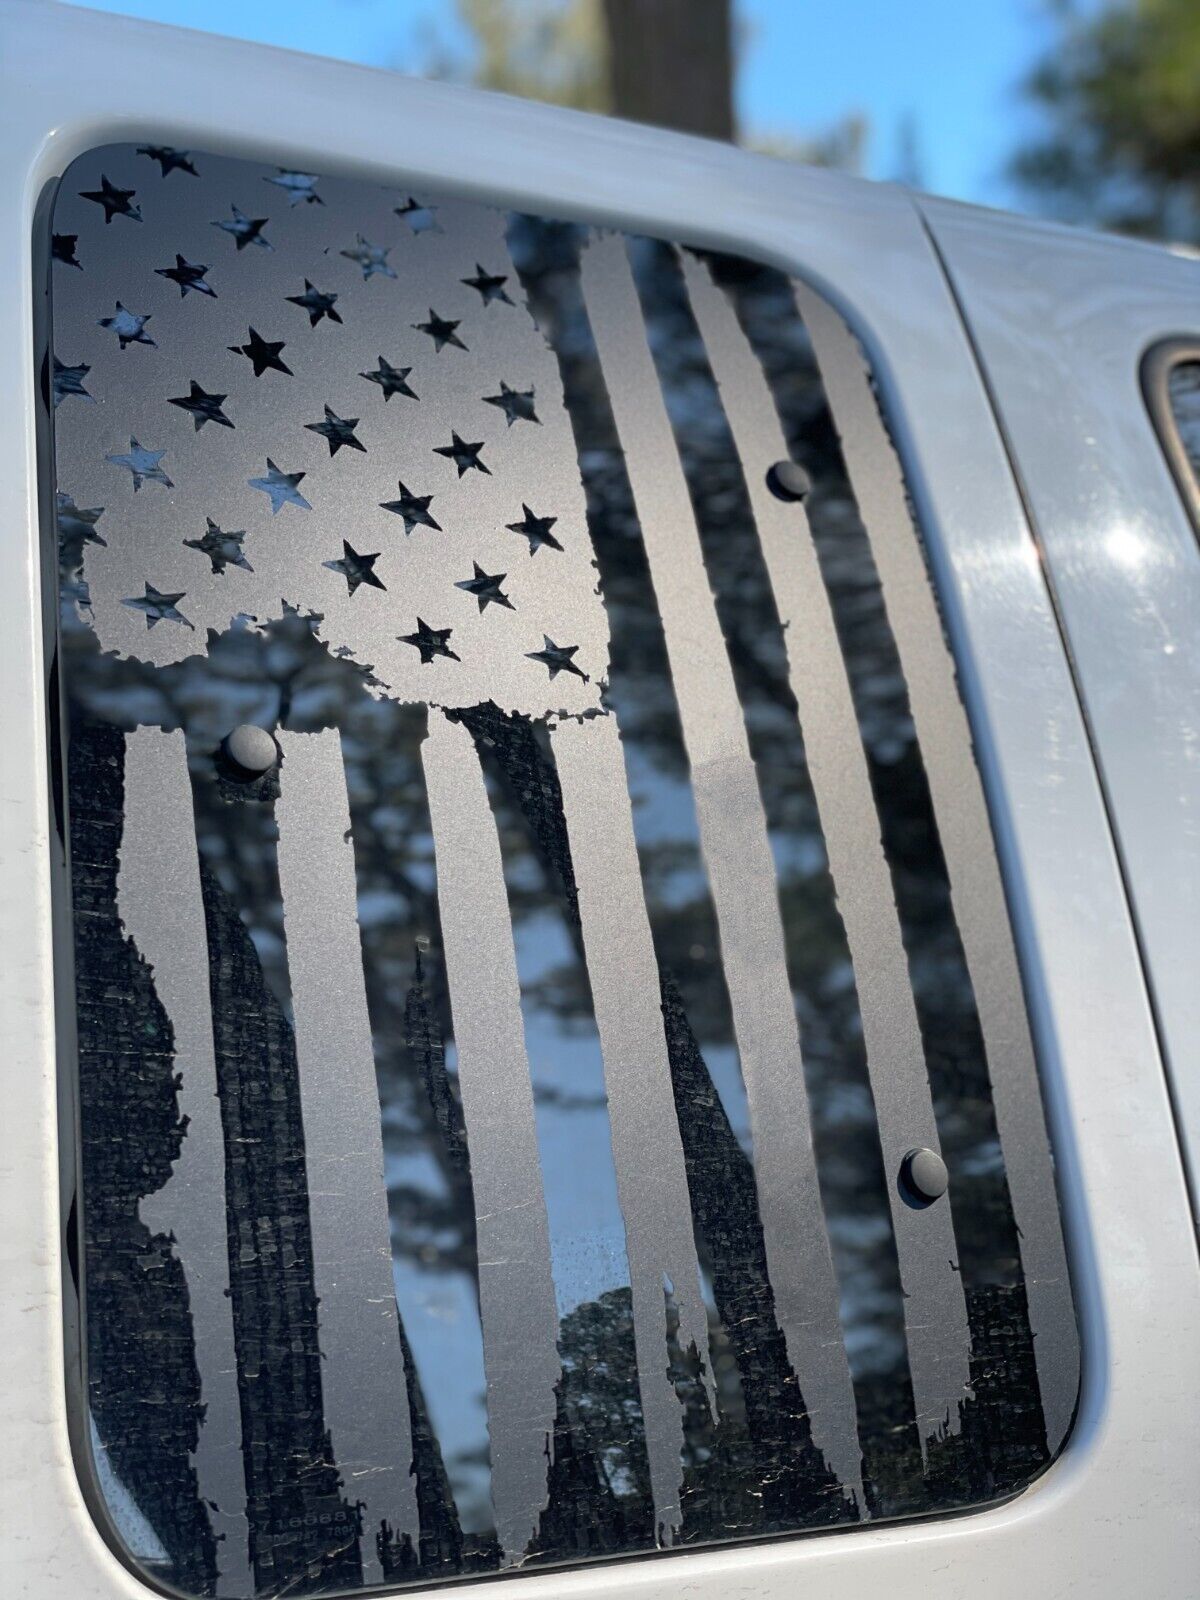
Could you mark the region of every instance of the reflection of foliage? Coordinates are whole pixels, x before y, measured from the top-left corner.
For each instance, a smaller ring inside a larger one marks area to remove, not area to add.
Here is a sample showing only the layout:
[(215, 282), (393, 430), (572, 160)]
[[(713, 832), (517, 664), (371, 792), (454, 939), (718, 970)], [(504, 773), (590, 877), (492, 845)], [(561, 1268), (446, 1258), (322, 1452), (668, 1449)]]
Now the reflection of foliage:
[[(793, 452), (814, 479), (807, 510), (846, 659), (903, 926), (942, 1134), (955, 1171), (955, 1219), (972, 1320), (976, 1390), (962, 1437), (937, 1443), (922, 1473), (905, 1366), (902, 1307), (855, 986), (788, 676), (783, 633), (761, 556), (742, 472), (672, 250), (641, 240), (633, 248), (638, 286), (745, 720), (779, 878), (779, 904), (804, 1052), (822, 1192), (841, 1281), (872, 1509), (881, 1515), (959, 1503), (1017, 1486), (1045, 1458), (1017, 1253), (975, 1012), (900, 666), (812, 352), (781, 275), (715, 258), (711, 262), (767, 372)], [(736, 1054), (716, 923), (700, 846), (674, 687), (639, 525), (578, 285), (578, 229), (516, 218), (509, 239), (535, 315), (558, 355), (576, 439), (613, 652), (606, 706), (618, 719), (626, 755), (697, 1243), (709, 1295), (717, 1416), (705, 1400), (701, 1354), (670, 1341), (662, 1354), (685, 1413), (684, 1540), (825, 1525), (849, 1510), (812, 1444), (806, 1411), (775, 1320), (751, 1159), (735, 1132), (747, 1119), (736, 1069), (714, 1087), (713, 1064)], [(213, 763), (221, 737), (236, 723), (340, 731), (350, 800), (363, 955), (383, 1115), (394, 1254), (409, 1268), (476, 1287), (474, 1211), (440, 938), (432, 844), (420, 759), (426, 711), (373, 698), (370, 673), (326, 649), (309, 619), (293, 611), (265, 626), (241, 621), (199, 655), (162, 670), (102, 655), (77, 615), (78, 547), (67, 542), (64, 624), (72, 694), (97, 718), (124, 729), (140, 722), (187, 729), (210, 916), (248, 974), (245, 987), (273, 1031), (270, 1050), (229, 1035), (227, 1057), (286, 1059), (287, 973), (269, 792), (238, 799)], [(531, 1557), (644, 1548), (655, 1542), (627, 1288), (580, 1304), (560, 1324), (562, 1364), (548, 1503)], [(562, 1037), (594, 1027), (559, 787), (544, 729), (484, 706), (456, 714), (471, 730), (489, 781), (518, 939), (550, 909), (566, 931), (562, 954), (522, 995)], [(417, 1381), (410, 1393), (423, 1525), (418, 1554), (377, 1529), (388, 1576), (486, 1569), (498, 1558), (490, 1535), (464, 1535), (454, 1500), (470, 1451), (443, 1463)], [(569, 1139), (608, 1134), (584, 1083), (541, 1097)], [(224, 977), (224, 1026), (247, 1010)]]
[(562, 1375), (557, 1388), (557, 1406), (549, 1480), (549, 1497), (531, 1553), (552, 1556), (616, 1553), (654, 1546), (653, 1511), (638, 1383), (630, 1290), (622, 1287), (578, 1306), (561, 1319), (559, 1337)]
[(836, 1523), (850, 1515), (834, 1478), (814, 1449), (806, 1409), (775, 1315), (752, 1163), (733, 1135), (728, 1116), (713, 1085), (673, 980), (663, 973), (662, 1009), (698, 1243), (708, 1268), (716, 1314), (711, 1320), (719, 1415), (714, 1426), (700, 1385), (701, 1367), (697, 1351), (671, 1348), (671, 1371), (685, 1415), (685, 1539), (707, 1537), (703, 1530), (713, 1524), (755, 1532)]
[[(886, 1368), (903, 1359), (899, 1301), (871, 1097), (866, 1084), (856, 997), (833, 900), (775, 619), (737, 461), (670, 253), (644, 247), (639, 254), (639, 287), (709, 559), (775, 844), (787, 948), (802, 1026), (825, 1204), (835, 1238), (853, 1347)], [(588, 498), (589, 521), (612, 633), (609, 703), (618, 716), (629, 766), (643, 875), (660, 969), (671, 974), (701, 1053), (730, 1046), (732, 1030), (715, 917), (701, 858), (673, 684), (642, 540), (574, 268), (580, 235), (572, 229), (514, 218), (509, 240), (536, 316), (559, 354)], [(822, 427), (815, 435), (821, 455), (805, 462), (843, 524), (854, 516), (811, 363), (799, 392), (806, 414)], [(749, 283), (780, 365), (795, 362), (784, 279), (758, 273)], [(573, 1011), (583, 999), (566, 970), (545, 976), (546, 1001)], [(854, 644), (873, 664), (879, 648), (873, 629)], [(880, 742), (891, 728), (880, 715)]]
[[(878, 1514), (912, 1505), (917, 1456), (905, 1371), (901, 1305), (871, 1093), (867, 1081), (853, 975), (829, 874), (774, 602), (758, 546), (741, 469), (671, 251), (643, 242), (632, 254), (659, 378), (671, 416), (752, 749), (776, 861), (789, 969), (801, 1022), (822, 1189), (843, 1288), (847, 1339), (855, 1365), (871, 1496)], [(814, 480), (808, 513), (845, 657), (900, 913), (943, 1142), (956, 1175), (955, 1223), (966, 1284), (1008, 1286), (1019, 1280), (1017, 1245), (998, 1146), (974, 999), (949, 901), (945, 868), (894, 641), (811, 349), (783, 277), (739, 261), (713, 263), (768, 374), (792, 450)], [(631, 775), (643, 873), (660, 967), (677, 984), (680, 1007), (701, 1054), (732, 1041), (716, 929), (699, 852), (670, 672), (634, 509), (574, 271), (578, 232), (519, 219), (509, 238), (535, 313), (560, 356), (588, 497), (589, 520), (613, 637), (609, 703), (619, 718)], [(543, 999), (570, 1015), (586, 1002), (570, 970), (545, 975)], [(1000, 1431), (986, 1447), (1025, 1459), (1026, 1439)], [(699, 1236), (706, 1235), (700, 1171), (689, 1162)], [(686, 1147), (699, 1101), (679, 1105)], [(997, 1429), (998, 1417), (980, 1410), (971, 1414), (975, 1428)], [(719, 1144), (710, 1126), (705, 1134), (715, 1161)]]
[(1027, 83), (1028, 94), (1044, 113), (1049, 127), (1044, 137), (1019, 151), (1011, 165), (1015, 178), (1032, 193), (1053, 203), (1059, 215), (1134, 232), (1200, 242), (1200, 10), (1192, 0), (1105, 0), (1099, 7), (1058, 0), (1052, 7), (1057, 37)]
[[(190, 1460), (203, 1413), (183, 1266), (167, 1238), (152, 1236), (137, 1218), (137, 1201), (161, 1188), (181, 1150), (171, 1032), (144, 962), (119, 927), (116, 904), (116, 873), (122, 821), (123, 734), (78, 713), (72, 716), (69, 766), (78, 1001), (90, 1404), (113, 1466), (147, 1516), (172, 1560), (167, 1579), (200, 1593), (214, 1564), (212, 1538)], [(252, 1558), (259, 1586), (279, 1590), (299, 1580), (336, 1588), (360, 1582), (357, 1509), (343, 1500), (323, 1421), (316, 1321), (294, 1050), (284, 1011), (267, 989), (248, 931), (203, 859), (201, 877), (210, 953), (214, 1040), (226, 1143), (226, 1179), (233, 1218), (230, 1288), (237, 1353)], [(265, 810), (251, 802), (231, 809), (249, 813)]]
[[(200, 872), (210, 964), (213, 1033), (225, 1144), (225, 1177), (230, 1230), (230, 1289), (238, 1370), (251, 1557), (259, 1587), (282, 1590), (300, 1580), (319, 1588), (361, 1583), (359, 1509), (343, 1491), (323, 1413), (322, 1382), (298, 1073), (293, 1033), (282, 1007), (270, 992), (242, 917), (205, 859), (202, 838)], [(229, 810), (259, 811), (258, 802), (247, 801)]]
[(215, 1545), (192, 1463), (202, 1414), (186, 1282), (168, 1237), (151, 1233), (138, 1216), (139, 1201), (167, 1182), (187, 1127), (179, 1117), (171, 1024), (154, 992), (150, 969), (121, 927), (116, 908), (117, 847), (122, 833), (124, 740), (112, 729), (75, 727), (70, 775), (82, 1178), (83, 1268), (87, 1310), (88, 1398), (90, 1413), (112, 1469), (146, 1517), (169, 1557), (168, 1576), (198, 1593), (210, 1587), (215, 1569)]

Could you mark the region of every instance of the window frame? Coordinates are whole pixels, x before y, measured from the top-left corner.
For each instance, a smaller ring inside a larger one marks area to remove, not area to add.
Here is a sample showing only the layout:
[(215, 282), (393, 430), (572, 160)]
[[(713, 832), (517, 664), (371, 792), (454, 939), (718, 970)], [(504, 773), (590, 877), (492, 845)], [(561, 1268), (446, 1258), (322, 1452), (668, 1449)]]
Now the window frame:
[(1196, 534), (1200, 539), (1200, 481), (1188, 455), (1178, 424), (1170, 392), (1170, 381), (1175, 370), (1182, 365), (1200, 365), (1200, 335), (1179, 335), (1158, 341), (1147, 350), (1141, 362), (1140, 376), (1143, 395), (1163, 451)]

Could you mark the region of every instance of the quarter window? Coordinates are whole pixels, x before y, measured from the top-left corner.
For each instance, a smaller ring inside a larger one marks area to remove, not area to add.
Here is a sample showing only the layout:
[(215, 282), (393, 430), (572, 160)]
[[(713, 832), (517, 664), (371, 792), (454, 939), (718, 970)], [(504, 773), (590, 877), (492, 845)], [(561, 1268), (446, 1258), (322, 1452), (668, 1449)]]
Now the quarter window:
[(397, 189), (146, 144), (93, 150), (64, 175), (54, 211), (52, 406), (76, 1034), (82, 1363), (92, 1479), (129, 1561), (185, 1593), (325, 1593), (830, 1529), (987, 1504), (1022, 1489), (1062, 1447), (1076, 1400), (1078, 1349), (1047, 1131), (982, 788), (909, 501), (860, 348), (839, 315), (803, 285), (752, 261)]
[(1169, 381), (1169, 392), (1174, 422), (1196, 482), (1200, 486), (1200, 354), (1195, 360), (1181, 362), (1173, 367)]
[(1200, 342), (1192, 338), (1173, 338), (1162, 341), (1147, 352), (1142, 364), (1143, 391), (1168, 462), (1197, 532), (1200, 537)]

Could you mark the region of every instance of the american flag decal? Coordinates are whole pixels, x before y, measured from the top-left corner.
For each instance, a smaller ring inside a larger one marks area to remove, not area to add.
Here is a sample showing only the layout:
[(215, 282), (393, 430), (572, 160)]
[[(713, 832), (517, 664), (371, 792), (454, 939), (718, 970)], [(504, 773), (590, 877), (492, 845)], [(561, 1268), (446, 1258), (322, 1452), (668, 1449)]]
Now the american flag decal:
[[(80, 158), (63, 178), (54, 211), (52, 401), (78, 1026), (85, 1364), (98, 1482), (133, 1558), (191, 1594), (311, 1593), (786, 1533), (983, 1503), (1025, 1485), (1062, 1446), (1076, 1398), (1078, 1347), (1049, 1146), (1001, 881), (965, 717), (901, 474), (853, 334), (812, 291), (753, 263), (423, 195), (155, 146), (112, 146)], [(279, 759), (257, 778), (230, 763), (221, 741), (244, 722), (269, 730)], [(908, 1151), (941, 1150), (951, 1188), (927, 1206), (902, 1181)], [(803, 501), (775, 493), (772, 467), (799, 458), (813, 481)]]

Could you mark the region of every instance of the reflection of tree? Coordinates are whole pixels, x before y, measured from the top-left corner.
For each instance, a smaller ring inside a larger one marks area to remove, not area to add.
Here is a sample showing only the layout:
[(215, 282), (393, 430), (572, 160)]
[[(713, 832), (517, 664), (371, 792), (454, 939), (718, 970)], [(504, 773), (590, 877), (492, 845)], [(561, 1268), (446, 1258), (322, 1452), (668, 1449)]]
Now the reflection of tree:
[[(714, 1440), (705, 1444), (724, 1483), (724, 1499), (736, 1498), (740, 1514), (729, 1503), (711, 1520), (685, 1501), (685, 1538), (707, 1537), (712, 1526), (778, 1530), (841, 1521), (847, 1514), (837, 1484), (813, 1446), (806, 1408), (775, 1317), (752, 1165), (734, 1135), (687, 1018), (674, 979), (663, 972), (662, 1005), (678, 1115), (698, 1236), (710, 1273), (719, 1328), (733, 1360), (740, 1389), (740, 1408), (724, 1404)], [(693, 1371), (686, 1415), (693, 1419), (690, 1442), (709, 1411)], [(712, 1494), (701, 1461), (692, 1461), (689, 1494)], [(675, 1352), (676, 1368), (697, 1360), (695, 1352)]]
[[(854, 986), (787, 676), (781, 629), (758, 546), (739, 463), (672, 252), (648, 243), (634, 247), (633, 261), (653, 352), (676, 435), (751, 744), (776, 859), (789, 968), (802, 1027), (822, 1190), (843, 1287), (847, 1340), (853, 1354), (871, 1499), (880, 1514), (912, 1506), (919, 1464), (905, 1364), (899, 1290)], [(979, 1346), (991, 1336), (976, 1286), (1004, 1289), (1012, 1334), (1004, 1358), (985, 1363), (983, 1382), (996, 1396), (1010, 1378), (1019, 1392), (1029, 1347), (1014, 1334), (1024, 1313), (1016, 1244), (971, 986), (949, 903), (944, 863), (896, 651), (817, 371), (785, 278), (741, 261), (713, 262), (768, 373), (793, 452), (814, 479), (808, 513), (847, 663), (900, 914), (943, 1141), (955, 1175), (953, 1209)], [(659, 962), (701, 1054), (732, 1039), (712, 915), (688, 810), (687, 771), (661, 633), (633, 506), (575, 273), (579, 230), (514, 218), (509, 240), (535, 314), (559, 356), (588, 496), (589, 521), (613, 636), (609, 696), (631, 756), (639, 815), (639, 847)], [(1040, 1458), (1034, 1435), (1000, 1428), (999, 1413), (982, 1404), (967, 1414), (976, 1449), (1023, 1463)], [(580, 1000), (566, 972), (544, 978), (545, 999), (570, 1013)], [(697, 1148), (725, 1150), (710, 1128)], [(938, 1498), (956, 1497), (945, 1481), (931, 1487)], [(705, 1229), (693, 1173), (698, 1234)]]
[(562, 1365), (548, 1485), (550, 1497), (530, 1554), (555, 1558), (616, 1553), (654, 1547), (653, 1507), (644, 1438), (629, 1289), (621, 1288), (580, 1305), (564, 1316), (560, 1324), (559, 1349)]
[[(671, 252), (645, 243), (635, 247), (637, 278), (745, 716), (776, 860), (791, 982), (802, 1027), (822, 1191), (842, 1285), (872, 1510), (884, 1514), (958, 1504), (1018, 1487), (1046, 1457), (1018, 1258), (978, 1030), (902, 676), (811, 352), (782, 277), (737, 263), (714, 261), (773, 385), (792, 449), (814, 478), (808, 511), (847, 660), (904, 929), (942, 1134), (955, 1173), (954, 1208), (973, 1331), (976, 1392), (961, 1436), (935, 1444), (923, 1476), (904, 1361), (901, 1303), (853, 978), (825, 858), (779, 627), (738, 463)], [(369, 673), (326, 648), (296, 611), (262, 627), (243, 621), (189, 659), (162, 670), (101, 655), (79, 616), (78, 548), (66, 541), (63, 628), (78, 722), (70, 753), (76, 861), (112, 872), (120, 801), (106, 770), (122, 729), (143, 723), (187, 729), (211, 946), (224, 957), (212, 987), (228, 1128), (268, 1127), (277, 1165), (238, 1147), (231, 1156), (231, 1195), (239, 1229), (267, 1227), (236, 1242), (247, 1263), (233, 1283), (248, 1438), (261, 1459), (251, 1493), (263, 1582), (353, 1581), (357, 1554), (270, 1543), (291, 1503), (322, 1507), (344, 1533), (347, 1516), (322, 1437), (295, 1175), (298, 1131), (289, 1119), (288, 978), (274, 856), (273, 777), (250, 789), (232, 782), (215, 753), (233, 724), (340, 729), (351, 808), (363, 955), (385, 1132), (394, 1254), (419, 1272), (476, 1284), (473, 1200), (440, 941), (432, 844), (419, 757), (426, 711), (372, 698)], [(697, 1351), (663, 1350), (685, 1416), (684, 1540), (704, 1540), (826, 1524), (849, 1510), (812, 1444), (806, 1410), (775, 1321), (751, 1160), (735, 1132), (746, 1111), (736, 1081), (714, 1087), (713, 1062), (734, 1047), (716, 927), (691, 808), (687, 759), (646, 558), (576, 279), (577, 229), (514, 218), (510, 242), (535, 314), (558, 354), (576, 437), (613, 652), (607, 703), (619, 720), (628, 764), (698, 1250), (709, 1287), (718, 1414), (708, 1412)], [(150, 1362), (98, 1347), (93, 1398), (101, 1436), (173, 1556), (172, 1582), (201, 1581), (213, 1559), (187, 1462), (198, 1406), (179, 1265), (135, 1229), (130, 1206), (179, 1151), (168, 1051), (147, 976), (113, 924), (79, 962), (90, 1329), (135, 1327), (130, 1348), (142, 1352), (152, 1327), (170, 1330)], [(655, 1542), (627, 1289), (578, 1305), (560, 1324), (562, 1367), (546, 1508), (531, 1558), (648, 1548)], [(571, 949), (530, 995), (566, 1035), (592, 1021), (559, 783), (543, 729), (488, 705), (457, 713), (476, 740), (501, 826), (518, 933), (552, 903)], [(463, 1533), (456, 1461), (444, 1462), (406, 1345), (422, 1537), (417, 1553), (372, 1529), (389, 1578), (487, 1569), (499, 1559), (491, 1535)], [(98, 1093), (108, 1076), (119, 1085), (135, 1173), (117, 1170), (105, 1142), (113, 1105)], [(104, 1056), (106, 1031), (141, 1025), (156, 1042), (153, 1061)], [(152, 1435), (134, 1404), (146, 1371), (175, 1390)], [(107, 1010), (104, 973), (116, 970), (140, 1024)], [(559, 1091), (555, 1116), (597, 1109), (594, 1097)], [(265, 1070), (275, 1100), (258, 1106), (252, 1084)], [(269, 1384), (286, 1371), (287, 1406)], [(98, 890), (80, 878), (77, 905)]]
[(324, 1421), (302, 1122), (294, 1042), (286, 1017), (268, 989), (243, 922), (202, 857), (201, 876), (209, 949), (213, 1027), (225, 1144), (226, 1184), (230, 1223), (230, 1288), (237, 1353), (251, 1558), (259, 1587), (283, 1590), (301, 1579), (307, 1589), (362, 1583), (359, 1513), (345, 1498)]
[[(445, 1061), (446, 1014), (428, 826), (419, 758), (425, 713), (370, 700), (362, 673), (317, 642), (310, 621), (293, 612), (260, 630), (244, 625), (209, 640), (209, 653), (162, 670), (102, 655), (74, 612), (73, 591), (67, 588), (64, 625), (71, 691), (86, 707), (70, 749), (70, 772), (87, 771), (88, 739), (123, 740), (91, 717), (126, 728), (142, 723), (187, 729), (213, 973), (213, 1008), (226, 1135), (231, 1214), (240, 1220), (231, 1260), (256, 1573), (262, 1585), (340, 1586), (359, 1582), (357, 1513), (340, 1500), (322, 1423), (303, 1164), (290, 1025), (290, 998), (274, 852), (274, 775), (247, 786), (229, 778), (218, 751), (222, 735), (242, 720), (307, 728), (340, 726), (354, 821), (365, 961), (382, 1100), (390, 1143), (431, 1155), (448, 1181), (430, 1188), (397, 1183), (389, 1195), (395, 1252), (442, 1274), (464, 1273), (475, 1283), (473, 1204), (463, 1158), (461, 1112)], [(422, 1566), (447, 1572), (495, 1563), (495, 1552), (461, 1535), (442, 1460), (418, 1394), (414, 1432), (422, 1510)], [(169, 1326), (164, 1308), (134, 1296), (111, 1305), (100, 1287), (90, 1296), (95, 1329), (140, 1351), (128, 1323), (129, 1307), (141, 1307)], [(136, 1404), (137, 1378), (96, 1363), (97, 1420), (103, 1432), (116, 1407)], [(162, 1441), (145, 1440), (127, 1464), (118, 1432), (112, 1460), (132, 1486), (161, 1478)], [(198, 1426), (198, 1400), (181, 1365), (175, 1384), (184, 1427)], [(95, 1206), (123, 1204), (115, 1177), (97, 1171), (87, 1189)], [(166, 1537), (180, 1583), (204, 1546)], [(88, 1246), (102, 1285), (114, 1269), (111, 1245), (97, 1237)], [(406, 1572), (414, 1563), (385, 1536), (390, 1569)], [(155, 1283), (168, 1284), (180, 1265), (166, 1252)], [(135, 1151), (151, 1125), (131, 1112)]]
[[(837, 1486), (812, 1444), (807, 1414), (775, 1317), (752, 1169), (716, 1092), (672, 978), (664, 968), (662, 1007), (698, 1243), (710, 1264), (719, 1334), (723, 1334), (739, 1382), (738, 1418), (725, 1413), (713, 1427), (713, 1440), (701, 1447), (697, 1432), (709, 1410), (694, 1351), (669, 1351), (680, 1399), (692, 1430), (685, 1479), (685, 1539), (710, 1537), (713, 1525), (745, 1533), (838, 1521), (847, 1514)], [(471, 729), (483, 760), (505, 798), (497, 819), (522, 838), (507, 845), (510, 856), (521, 844), (540, 876), (540, 889), (512, 902), (515, 909), (556, 903), (574, 934), (572, 959), (537, 991), (567, 1026), (591, 1021), (591, 1002), (582, 955), (577, 895), (560, 789), (544, 731), (491, 705), (455, 715)], [(565, 1513), (554, 1497), (554, 1483), (576, 1507), (590, 1484), (599, 1498), (593, 1509), (600, 1541), (620, 1522), (605, 1480), (575, 1440), (552, 1481), (551, 1524)], [(706, 1523), (704, 1507), (721, 1515)]]
[(149, 1521), (170, 1559), (169, 1577), (194, 1592), (206, 1592), (215, 1574), (215, 1544), (190, 1458), (198, 1439), (200, 1382), (191, 1336), (187, 1285), (168, 1238), (152, 1234), (138, 1218), (138, 1202), (167, 1182), (186, 1130), (179, 1118), (171, 1025), (154, 992), (150, 970), (121, 929), (116, 910), (117, 845), (123, 828), (123, 737), (112, 730), (76, 728), (70, 774), (82, 1175), (83, 1291), (86, 1305), (88, 1401), (96, 1429), (114, 1470)]
[[(849, 1334), (877, 1365), (903, 1370), (898, 1289), (888, 1255), (889, 1234), (871, 1099), (866, 1084), (856, 1000), (828, 879), (775, 621), (762, 567), (748, 562), (753, 535), (737, 461), (718, 425), (711, 381), (703, 388), (703, 355), (671, 289), (677, 271), (664, 253), (645, 250), (638, 263), (651, 337), (679, 436), (727, 633), (781, 876), (781, 908), (804, 1035), (822, 1181), (850, 1317)], [(559, 356), (588, 498), (589, 521), (612, 633), (609, 703), (617, 713), (631, 770), (643, 874), (660, 968), (670, 976), (701, 1055), (732, 1046), (732, 1030), (715, 923), (687, 788), (689, 775), (665, 647), (639, 529), (580, 293), (575, 265), (580, 236), (575, 229), (514, 218), (509, 241), (536, 315)], [(545, 983), (564, 1008), (578, 1001), (554, 974)]]

